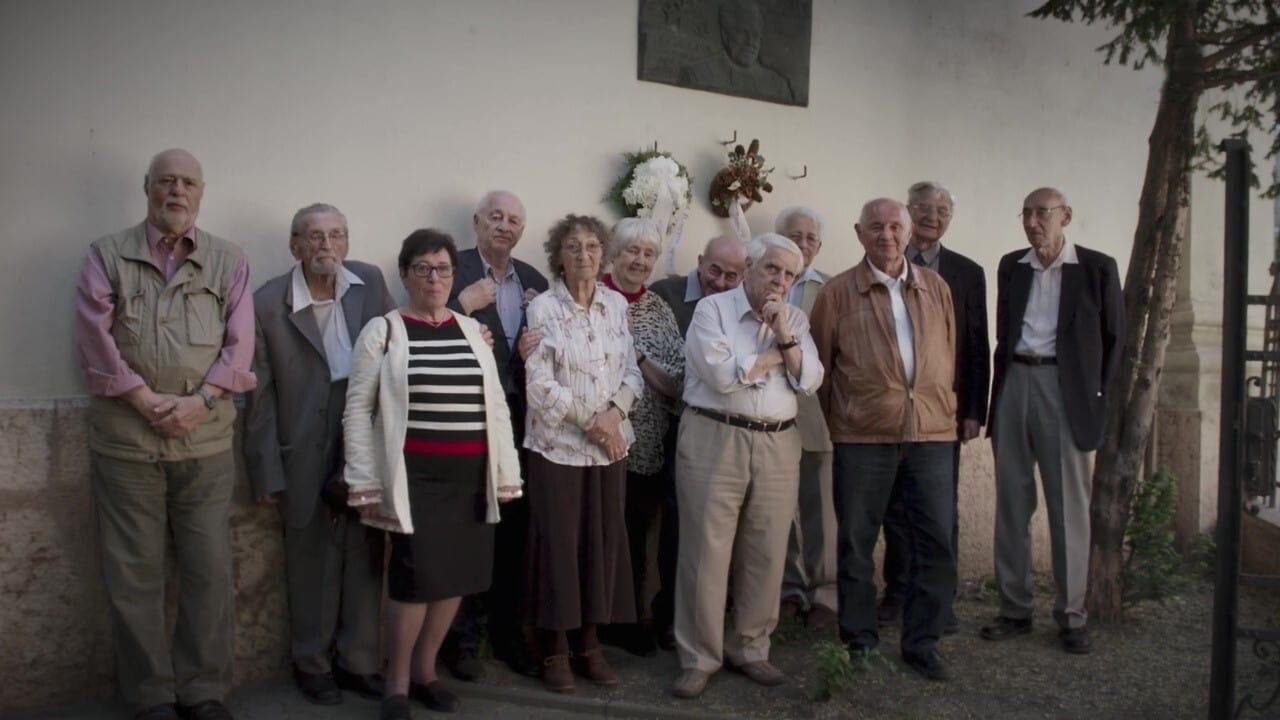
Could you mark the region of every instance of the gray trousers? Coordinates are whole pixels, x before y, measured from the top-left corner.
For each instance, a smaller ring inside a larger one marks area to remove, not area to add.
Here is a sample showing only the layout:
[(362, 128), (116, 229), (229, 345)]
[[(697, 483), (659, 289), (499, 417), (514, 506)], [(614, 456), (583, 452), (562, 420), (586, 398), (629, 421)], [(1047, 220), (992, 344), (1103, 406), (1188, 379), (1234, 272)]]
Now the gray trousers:
[(324, 501), (319, 501), (310, 522), (304, 528), (285, 528), (286, 577), (290, 616), (292, 658), (300, 671), (316, 674), (330, 672), (332, 652), (336, 650), (338, 662), (344, 669), (357, 674), (373, 674), (381, 671), (380, 635), (380, 616), (382, 585), (383, 532), (363, 525), (348, 514), (334, 515)]
[[(91, 453), (91, 476), (98, 519), (103, 570), (114, 633), (119, 691), (126, 701), (138, 707), (177, 702), (186, 705), (223, 697), (232, 680), (234, 613), (234, 597), (228, 517), (234, 479), (234, 458), (230, 451), (199, 459), (164, 462), (134, 462)], [(167, 544), (172, 532), (178, 580), (178, 611), (170, 650), (165, 613), (165, 573)]]
[(1057, 366), (1033, 366), (1011, 362), (999, 396), (994, 433), (997, 506), (995, 529), (995, 573), (1001, 596), (1001, 615), (1015, 619), (1030, 618), (1033, 611), (1033, 569), (1031, 559), (1030, 521), (1037, 505), (1034, 469), (1038, 467), (1044, 492), (1052, 550), (1052, 565), (1057, 590), (1053, 614), (1060, 628), (1076, 628), (1086, 626), (1085, 600), (1090, 547), (1090, 504), (1094, 451), (1081, 451), (1076, 445), (1063, 407)]
[(832, 452), (803, 451), (801, 456), (797, 510), (791, 526), (782, 586), (782, 599), (795, 598), (806, 611), (819, 604), (834, 612), (838, 604), (836, 578), (836, 518), (834, 509), (832, 479)]

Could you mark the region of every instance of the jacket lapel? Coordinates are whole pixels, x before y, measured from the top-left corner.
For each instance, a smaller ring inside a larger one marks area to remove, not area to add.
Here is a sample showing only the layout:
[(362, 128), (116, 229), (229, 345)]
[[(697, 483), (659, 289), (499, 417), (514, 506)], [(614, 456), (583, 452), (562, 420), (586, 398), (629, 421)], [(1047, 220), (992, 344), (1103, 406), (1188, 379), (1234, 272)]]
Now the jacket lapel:
[(363, 325), (361, 320), (366, 294), (366, 285), (352, 283), (347, 289), (341, 301), (345, 321), (353, 348)]
[(326, 358), (322, 338), (316, 321), (310, 307), (296, 313), (292, 312), (292, 286), (286, 289), (283, 301), (286, 307), (287, 318), (320, 355), (322, 359)]
[(1008, 351), (1011, 355), (1021, 338), (1022, 326), (1034, 272), (1029, 263), (1015, 262), (1010, 281), (1009, 311), (1008, 320)]
[(1063, 342), (1064, 333), (1074, 316), (1074, 311), (1077, 304), (1077, 299), (1084, 284), (1084, 269), (1079, 263), (1064, 263), (1062, 267), (1061, 290), (1059, 301), (1059, 309), (1056, 336), (1059, 343)]

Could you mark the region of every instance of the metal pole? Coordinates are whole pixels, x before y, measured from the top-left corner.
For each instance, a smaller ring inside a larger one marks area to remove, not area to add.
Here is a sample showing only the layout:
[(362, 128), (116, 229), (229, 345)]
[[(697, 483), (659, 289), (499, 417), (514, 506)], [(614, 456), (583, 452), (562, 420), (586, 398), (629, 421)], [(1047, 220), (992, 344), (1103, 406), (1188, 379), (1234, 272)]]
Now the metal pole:
[(1230, 139), (1221, 143), (1226, 155), (1224, 295), (1219, 467), (1218, 518), (1216, 532), (1217, 555), (1213, 621), (1213, 640), (1209, 716), (1213, 720), (1228, 720), (1234, 713), (1236, 633), (1238, 622), (1238, 583), (1240, 567), (1240, 548), (1245, 390), (1246, 300), (1248, 285), (1248, 244), (1249, 160), (1247, 143), (1240, 139)]

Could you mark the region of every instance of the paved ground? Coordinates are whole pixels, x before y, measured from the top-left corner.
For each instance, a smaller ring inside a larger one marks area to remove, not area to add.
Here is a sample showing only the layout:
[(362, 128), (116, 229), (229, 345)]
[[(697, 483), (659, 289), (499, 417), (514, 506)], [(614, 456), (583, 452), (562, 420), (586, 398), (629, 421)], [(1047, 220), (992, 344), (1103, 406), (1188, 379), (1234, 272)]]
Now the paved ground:
[[(819, 677), (818, 644), (824, 640), (793, 624), (775, 634), (772, 659), (790, 678), (779, 688), (762, 688), (731, 672), (718, 672), (702, 699), (681, 702), (667, 692), (679, 669), (672, 652), (649, 659), (633, 657), (609, 646), (604, 650), (621, 677), (618, 687), (604, 691), (581, 682), (574, 695), (546, 693), (537, 681), (510, 673), (499, 663), (490, 663), (488, 675), (481, 684), (450, 683), (463, 699), (464, 711), (455, 718), (533, 719), (602, 717), (707, 720), (714, 718), (800, 718), (821, 720), (850, 718), (1043, 720), (1133, 720), (1206, 717), (1208, 695), (1212, 587), (1201, 579), (1162, 604), (1146, 603), (1133, 610), (1124, 625), (1094, 628), (1095, 652), (1085, 657), (1063, 654), (1049, 616), (1050, 590), (1043, 581), (1038, 592), (1037, 622), (1033, 634), (1000, 644), (978, 639), (978, 628), (996, 613), (996, 604), (982, 585), (970, 586), (956, 605), (962, 632), (943, 641), (940, 647), (957, 677), (950, 683), (930, 683), (898, 662), (896, 629), (887, 629), (882, 636), (883, 661), (856, 676), (848, 688), (826, 703), (814, 699)], [(286, 680), (237, 690), (228, 702), (239, 720), (376, 719), (378, 704), (352, 697), (340, 708), (320, 708), (307, 704)], [(1238, 698), (1265, 699), (1280, 683), (1280, 661), (1261, 659), (1246, 642), (1239, 645)], [(112, 720), (128, 718), (116, 705), (99, 704), (4, 716), (4, 720)], [(1280, 626), (1280, 593), (1248, 592), (1241, 595), (1241, 620), (1254, 625)], [(1260, 713), (1244, 712), (1241, 718), (1280, 718), (1280, 703)], [(414, 711), (418, 720), (441, 717), (419, 706)]]

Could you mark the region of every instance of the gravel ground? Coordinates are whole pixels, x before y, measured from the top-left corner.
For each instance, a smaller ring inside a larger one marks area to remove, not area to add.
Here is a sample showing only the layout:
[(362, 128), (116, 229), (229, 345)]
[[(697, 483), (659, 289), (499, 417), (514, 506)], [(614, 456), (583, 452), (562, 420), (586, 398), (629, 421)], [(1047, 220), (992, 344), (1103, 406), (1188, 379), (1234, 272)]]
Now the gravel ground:
[[(852, 688), (827, 703), (812, 700), (817, 679), (814, 644), (822, 639), (795, 625), (776, 634), (772, 659), (793, 681), (779, 688), (762, 688), (731, 672), (717, 673), (703, 697), (693, 702), (673, 699), (666, 690), (679, 671), (673, 653), (661, 653), (655, 659), (640, 659), (608, 647), (608, 655), (617, 668), (623, 684), (607, 693), (580, 685), (577, 694), (735, 718), (917, 718), (935, 720), (954, 718), (1128, 720), (1134, 718), (1202, 718), (1207, 716), (1211, 646), (1212, 583), (1199, 580), (1163, 604), (1146, 603), (1132, 610), (1129, 621), (1119, 626), (1093, 628), (1094, 652), (1083, 657), (1062, 652), (1051, 616), (1051, 590), (1044, 583), (1038, 592), (1037, 621), (1033, 634), (997, 644), (978, 637), (979, 628), (996, 614), (997, 604), (979, 587), (968, 589), (957, 605), (962, 631), (944, 639), (941, 649), (956, 677), (950, 683), (931, 683), (900, 663), (897, 652), (898, 632), (892, 628), (882, 634), (881, 649), (885, 659), (857, 678)], [(1265, 698), (1279, 682), (1242, 642), (1239, 647), (1239, 698), (1251, 691)], [(1280, 625), (1280, 592), (1241, 594), (1242, 623)], [(537, 682), (495, 668), (489, 682), (536, 690)], [(1240, 717), (1280, 717), (1280, 702), (1265, 714), (1245, 714)]]

